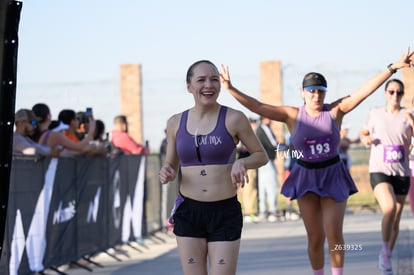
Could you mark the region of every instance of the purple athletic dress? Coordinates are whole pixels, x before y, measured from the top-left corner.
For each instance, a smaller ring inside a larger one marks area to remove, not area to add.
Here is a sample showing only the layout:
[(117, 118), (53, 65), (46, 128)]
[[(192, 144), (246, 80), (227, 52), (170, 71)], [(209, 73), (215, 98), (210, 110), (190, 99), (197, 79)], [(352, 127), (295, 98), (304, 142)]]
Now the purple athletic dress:
[(307, 114), (304, 105), (300, 108), (295, 128), (291, 138), (294, 150), (290, 152), (292, 157), (296, 159), (297, 163), (293, 167), (288, 177), (282, 187), (281, 193), (292, 200), (299, 198), (310, 191), (322, 197), (329, 197), (339, 202), (346, 200), (352, 194), (358, 192), (355, 184), (348, 170), (338, 156), (338, 148), (340, 139), (339, 128), (328, 108), (325, 104), (323, 110), (317, 117), (312, 117)]

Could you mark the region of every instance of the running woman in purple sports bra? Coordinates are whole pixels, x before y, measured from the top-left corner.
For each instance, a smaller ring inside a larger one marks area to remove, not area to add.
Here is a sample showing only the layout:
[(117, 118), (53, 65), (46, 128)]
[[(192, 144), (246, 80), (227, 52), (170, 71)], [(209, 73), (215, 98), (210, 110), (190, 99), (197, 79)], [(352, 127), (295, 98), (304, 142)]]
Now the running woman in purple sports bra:
[(383, 274), (392, 274), (392, 267), (391, 254), (396, 242), (399, 231), (399, 224), (403, 208), (410, 186), (410, 176), (409, 157), (414, 124), (413, 111), (401, 106), (401, 101), (404, 94), (404, 83), (398, 79), (391, 79), (385, 85), (384, 95), (386, 99), (386, 105), (372, 110), (370, 112), (364, 126), (360, 132), (360, 138), (363, 143), (370, 146), (369, 170), (370, 176), (370, 182), (376, 199), (383, 214), (381, 226), (382, 238), (382, 246), (379, 255), (379, 267)]
[(408, 50), (400, 60), (390, 65), (377, 75), (367, 81), (359, 88), (350, 94), (329, 104), (324, 102), (327, 91), (327, 83), (323, 75), (313, 72), (306, 74), (303, 80), (301, 94), (305, 103), (302, 107), (282, 106), (273, 106), (259, 101), (241, 92), (231, 84), (228, 67), (222, 66), (221, 78), (224, 86), (229, 90), (232, 96), (248, 109), (262, 116), (285, 123), (291, 135), (293, 145), (296, 151), (301, 152), (300, 157), (282, 187), (282, 194), (293, 199), (297, 199), (308, 237), (308, 254), (314, 274), (324, 274), (324, 243), (326, 237), (328, 241), (330, 263), (333, 275), (343, 274), (344, 258), (344, 243), (342, 230), (347, 197), (351, 194), (358, 191), (347, 169), (338, 156), (339, 144), (339, 131), (344, 115), (353, 109), (378, 88), (397, 70), (404, 67), (413, 67), (412, 57), (414, 53)]
[[(210, 274), (223, 275), (232, 275), (236, 273), (243, 219), (240, 204), (237, 199), (237, 189), (243, 187), (248, 182), (247, 169), (255, 169), (265, 164), (267, 160), (264, 150), (253, 131), (247, 118), (242, 112), (220, 105), (217, 101), (221, 87), (219, 71), (214, 64), (206, 60), (200, 60), (189, 67), (187, 74), (187, 89), (194, 96), (195, 105), (191, 108), (173, 116), (167, 122), (167, 146), (165, 160), (159, 174), (160, 182), (164, 184), (174, 180), (180, 167), (182, 176), (179, 193), (170, 221), (174, 224), (174, 232), (176, 236), (182, 269), (185, 275), (207, 275), (210, 269)], [(250, 153), (248, 157), (235, 160), (236, 145), (240, 141), (245, 145)]]

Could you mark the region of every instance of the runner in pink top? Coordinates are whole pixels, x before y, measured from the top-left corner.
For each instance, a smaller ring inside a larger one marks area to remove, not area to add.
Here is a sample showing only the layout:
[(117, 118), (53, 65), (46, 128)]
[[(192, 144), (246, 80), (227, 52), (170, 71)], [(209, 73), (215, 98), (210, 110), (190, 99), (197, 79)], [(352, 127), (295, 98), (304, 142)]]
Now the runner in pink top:
[(370, 145), (370, 153), (369, 166), (370, 180), (375, 196), (383, 213), (382, 226), (381, 224), (383, 242), (379, 257), (379, 267), (384, 274), (392, 274), (392, 268), (391, 255), (398, 235), (400, 218), (410, 185), (410, 176), (409, 159), (411, 140), (413, 133), (414, 118), (411, 110), (405, 108), (400, 105), (404, 92), (404, 85), (399, 79), (391, 79), (385, 85), (385, 90), (384, 95), (386, 99), (386, 106), (374, 109), (370, 112), (363, 128), (360, 133), (361, 141), (367, 145)]

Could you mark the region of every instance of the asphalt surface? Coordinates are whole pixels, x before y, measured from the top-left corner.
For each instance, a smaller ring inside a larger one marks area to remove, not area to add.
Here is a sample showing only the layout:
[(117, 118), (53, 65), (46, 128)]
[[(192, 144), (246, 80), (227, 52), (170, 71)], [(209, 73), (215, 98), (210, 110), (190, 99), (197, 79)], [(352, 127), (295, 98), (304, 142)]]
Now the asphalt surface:
[[(270, 223), (266, 222), (254, 224), (250, 223), (244, 223), (237, 275), (267, 275), (282, 274), (287, 275), (312, 274), (306, 251), (307, 242), (302, 220)], [(134, 274), (158, 275), (162, 274), (175, 275), (182, 274), (174, 234), (161, 232), (150, 238), (145, 239), (143, 244), (132, 243), (96, 256), (92, 260), (101, 266), (89, 263), (87, 269), (74, 266), (60, 269), (64, 273), (70, 275), (130, 275)], [(379, 250), (381, 245), (381, 235), (380, 230), (381, 214), (370, 210), (361, 210), (346, 215), (344, 226), (344, 236), (347, 247), (345, 262), (344, 274), (355, 275), (362, 274), (366, 275), (381, 274), (377, 267)], [(405, 211), (402, 216), (398, 241), (393, 253), (393, 265), (394, 275), (405, 275), (414, 274), (413, 264), (414, 242), (414, 218), (410, 211)], [(329, 260), (326, 256), (325, 274), (330, 274)], [(57, 274), (53, 271), (46, 271), (46, 274)]]

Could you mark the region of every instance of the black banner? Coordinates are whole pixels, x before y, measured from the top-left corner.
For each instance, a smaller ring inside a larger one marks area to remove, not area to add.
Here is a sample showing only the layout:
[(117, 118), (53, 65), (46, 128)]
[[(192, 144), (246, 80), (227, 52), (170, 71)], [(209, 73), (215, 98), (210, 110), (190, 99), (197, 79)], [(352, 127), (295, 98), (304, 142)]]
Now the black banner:
[(79, 259), (83, 256), (106, 250), (115, 245), (142, 238), (142, 228), (144, 208), (144, 197), (146, 157), (138, 155), (118, 156), (114, 159), (95, 157), (87, 157), (48, 159), (14, 159), (11, 177), (10, 194), (6, 235), (3, 254), (0, 264), (0, 274), (8, 275), (23, 274), (30, 274), (41, 271), (51, 266), (55, 267)]
[(96, 158), (94, 162), (87, 159), (78, 164), (78, 174), (82, 180), (78, 180), (77, 191), (77, 218), (76, 235), (78, 247), (77, 248), (77, 256), (82, 255), (87, 255), (99, 251), (108, 246), (108, 242), (105, 236), (108, 236), (108, 184), (109, 180), (108, 175), (109, 164), (106, 159)]
[[(12, 142), (14, 122), (17, 73), (18, 32), (22, 2), (16, 1), (7, 1), (7, 5), (1, 4), (6, 11), (1, 14), (0, 25), (1, 33), (0, 31), (1, 53), (1, 59), (0, 70), (1, 74), (0, 85), (0, 171), (0, 243), (3, 242), (4, 238), (6, 224), (9, 189), (9, 185), (11, 173), (12, 157)], [(0, 246), (0, 257), (2, 254), (3, 246)]]
[[(80, 210), (78, 206), (81, 202), (77, 197), (77, 183), (83, 182), (82, 175), (76, 174), (77, 162), (73, 159), (69, 159), (61, 158), (59, 159), (52, 159), (46, 173), (44, 184), (44, 193), (43, 202), (38, 201), (41, 206), (35, 211), (41, 211), (43, 207), (45, 214), (46, 222), (43, 226), (46, 228), (44, 236), (46, 240), (44, 254), (36, 255), (37, 260), (35, 264), (31, 264), (31, 270), (39, 271), (49, 266), (57, 266), (67, 262), (67, 260), (74, 260), (77, 258), (76, 249), (76, 221), (75, 217), (81, 214)], [(40, 248), (41, 240), (37, 238), (31, 250), (35, 251), (37, 247)], [(30, 263), (33, 255), (29, 255), (28, 259)], [(57, 161), (56, 169), (52, 164)]]

